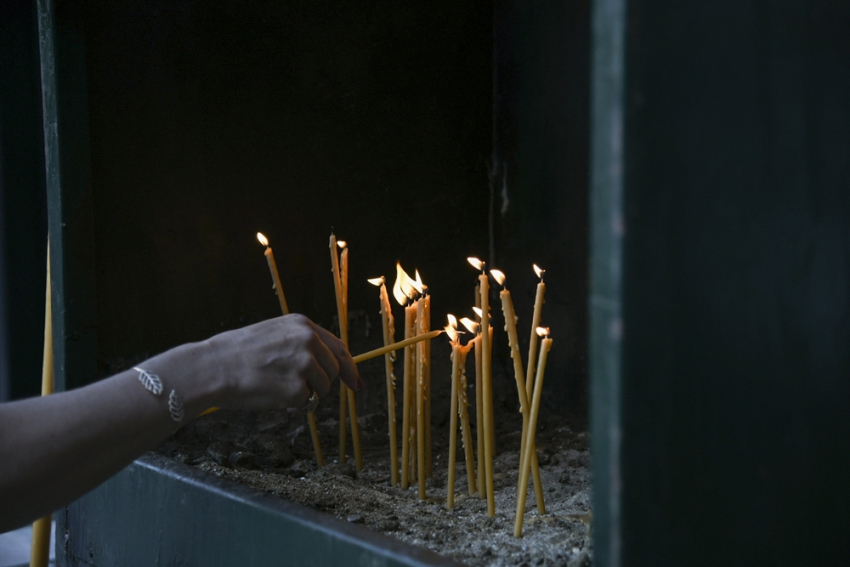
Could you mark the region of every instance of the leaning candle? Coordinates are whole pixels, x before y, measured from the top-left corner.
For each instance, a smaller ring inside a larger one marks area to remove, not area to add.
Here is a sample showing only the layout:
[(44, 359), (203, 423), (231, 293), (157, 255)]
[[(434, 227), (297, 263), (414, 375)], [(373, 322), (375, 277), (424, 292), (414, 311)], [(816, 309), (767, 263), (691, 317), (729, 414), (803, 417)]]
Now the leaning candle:
[[(272, 249), (267, 238), (262, 233), (258, 232), (256, 236), (261, 245), (266, 247), (264, 254), (267, 260), (273, 281), (273, 286), (276, 292), (283, 316), (289, 314), (288, 306), (286, 302), (275, 261)], [(316, 460), (318, 467), (324, 466), (323, 456), (314, 412), (308, 412), (307, 418)], [(204, 415), (210, 411), (208, 410), (200, 415)]]
[(543, 337), (540, 350), (530, 415), (528, 427), (524, 444), (525, 451), (522, 457), (517, 497), (517, 503), (514, 536), (518, 538), (522, 536), (522, 530), (529, 477), (529, 472), (532, 452), (535, 442), (536, 429), (542, 392), (545, 368), (549, 350), (551, 349), (552, 339), (548, 337), (548, 328), (538, 327), (537, 332)]
[[(349, 250), (345, 241), (338, 241), (337, 245), (342, 249), (340, 263), (340, 288), (343, 306), (342, 316), (344, 320), (340, 329), (345, 329), (345, 336), (344, 343), (348, 348), (348, 284), (349, 264), (348, 262)], [(354, 391), (347, 388), (346, 393), (348, 408), (349, 419), (351, 426), (352, 440), (355, 459), (356, 471), (360, 472), (363, 467), (356, 403)]]
[(546, 286), (543, 280), (545, 274), (544, 270), (533, 264), (533, 268), (540, 281), (537, 286), (532, 320), (527, 369), (526, 374), (526, 388), (527, 396), (530, 400), (532, 396), (535, 367), (535, 363), (538, 347), (538, 337), (536, 333), (536, 329), (540, 324)]
[(483, 397), (483, 410), (485, 422), (485, 438), (484, 449), (486, 489), (489, 517), (495, 516), (495, 500), (493, 482), (493, 434), (494, 428), (493, 424), (490, 345), (491, 341), (489, 315), (489, 283), (484, 263), (476, 258), (468, 258), (469, 263), (483, 271), (479, 278), (481, 304), (482, 334), (482, 375)]
[[(520, 454), (523, 454), (525, 449), (524, 445), (529, 419), (529, 401), (527, 395), (516, 326), (516, 316), (510, 293), (504, 285), (506, 276), (500, 270), (492, 269), (491, 273), (496, 281), (503, 287), (500, 296), (511, 355), (513, 362), (515, 377), (523, 420), (523, 424)], [(542, 515), (546, 513), (541, 480), (537, 458), (536, 449), (531, 447), (531, 465), (538, 513)]]
[[(48, 237), (45, 313), (43, 357), (42, 390), (42, 396), (52, 394), (54, 389), (53, 370), (53, 349), (52, 312), (50, 256), (49, 241)], [(48, 515), (33, 522), (30, 559), (30, 566), (43, 567), (48, 566), (52, 516)]]
[(258, 240), (265, 248), (264, 254), (266, 258), (273, 281), (274, 288), (279, 301), (282, 312), (285, 315), (289, 314), (288, 308), (284, 293), (281, 284), (273, 252), (266, 237), (262, 233), (258, 232), (256, 236)]
[[(342, 294), (342, 286), (339, 263), (337, 252), (338, 245), (335, 235), (331, 233), (329, 246), (331, 256), (332, 270), (340, 331), (340, 337), (347, 348), (347, 328), (344, 321), (344, 304)], [(339, 431), (339, 463), (346, 463), (346, 428), (345, 424), (347, 411), (347, 386), (340, 380)]]
[[(390, 444), (390, 455), (391, 485), (395, 486), (399, 483), (398, 472), (398, 459), (395, 406), (395, 378), (393, 368), (395, 357), (394, 350), (385, 354), (385, 365), (387, 396), (388, 426)], [(394, 321), (385, 282), (385, 277), (381, 277), (367, 280), (373, 285), (380, 286), (380, 292), (381, 312), (384, 346), (394, 343)]]
[(435, 338), (444, 332), (443, 330), (435, 330), (424, 334), (411, 336), (405, 340), (399, 341), (383, 347), (354, 356), (353, 357), (353, 362), (358, 363), (383, 355), (387, 353), (417, 344), (417, 343)]

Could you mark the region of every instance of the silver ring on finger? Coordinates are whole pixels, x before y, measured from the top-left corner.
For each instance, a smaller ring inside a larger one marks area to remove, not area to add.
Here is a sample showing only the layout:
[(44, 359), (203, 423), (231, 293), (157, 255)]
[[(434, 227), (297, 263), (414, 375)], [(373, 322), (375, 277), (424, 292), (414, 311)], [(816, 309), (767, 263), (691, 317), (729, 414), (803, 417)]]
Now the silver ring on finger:
[(307, 402), (303, 408), (300, 408), (304, 411), (311, 412), (315, 411), (319, 404), (319, 396), (316, 391), (312, 391), (312, 393)]

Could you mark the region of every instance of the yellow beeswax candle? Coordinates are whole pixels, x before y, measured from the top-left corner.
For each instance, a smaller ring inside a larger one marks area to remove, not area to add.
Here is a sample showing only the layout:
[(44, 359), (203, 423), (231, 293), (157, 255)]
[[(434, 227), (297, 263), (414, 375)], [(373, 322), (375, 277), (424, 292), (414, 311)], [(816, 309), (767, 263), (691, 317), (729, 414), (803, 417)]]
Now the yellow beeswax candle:
[[(337, 244), (341, 249), (340, 268), (340, 290), (342, 298), (343, 310), (341, 314), (341, 332), (344, 328), (344, 343), (347, 348), (349, 344), (348, 337), (348, 298), (349, 250), (345, 241), (338, 241)], [(360, 472), (363, 468), (359, 429), (355, 396), (353, 390), (346, 388), (346, 395), (348, 406), (349, 421), (351, 426), (352, 441), (355, 459), (356, 471)]]
[[(283, 315), (289, 314), (288, 306), (284, 294), (272, 249), (267, 238), (262, 233), (258, 232), (256, 236), (261, 245), (265, 246), (265, 250), (264, 254), (267, 260), (273, 281), (273, 286), (278, 297), (281, 310)], [(318, 466), (324, 466), (323, 456), (314, 412), (308, 412), (307, 418), (316, 460)], [(204, 415), (211, 410), (207, 410), (200, 415)]]
[[(338, 254), (337, 250), (338, 248), (337, 240), (334, 234), (331, 234), (329, 244), (332, 266), (332, 271), (338, 316), (338, 322), (340, 329), (340, 338), (347, 347), (347, 329), (345, 325), (344, 310), (345, 309), (342, 294), (342, 285)], [(347, 393), (348, 387), (340, 380), (339, 435), (339, 463), (346, 463), (346, 433)]]
[(540, 335), (544, 337), (541, 344), (536, 374), (535, 385), (528, 426), (524, 446), (525, 450), (521, 458), (521, 466), (518, 486), (516, 514), (514, 532), (514, 536), (518, 538), (522, 536), (522, 530), (529, 477), (530, 464), (532, 451), (535, 444), (536, 427), (541, 399), (545, 368), (549, 350), (551, 349), (552, 339), (548, 337), (548, 329), (538, 327)]
[(539, 338), (536, 332), (537, 327), (539, 326), (542, 314), (542, 307), (545, 302), (544, 298), (546, 287), (543, 278), (546, 272), (533, 263), (533, 268), (540, 281), (537, 286), (532, 320), (530, 340), (526, 375), (526, 390), (528, 399), (531, 400), (533, 389), (533, 379), (535, 371), (535, 364), (537, 355)]
[(489, 282), (484, 263), (476, 258), (467, 259), (475, 268), (483, 270), (479, 278), (482, 336), (482, 383), (483, 411), (485, 423), (484, 432), (484, 452), (486, 492), (489, 518), (495, 516), (495, 500), (493, 484), (493, 457), (495, 446), (493, 437), (495, 428), (493, 421), (494, 416), (492, 408), (491, 355), (492, 330), (490, 326), (489, 315)]
[[(52, 310), (50, 256), (49, 239), (48, 237), (47, 258), (47, 266), (45, 312), (43, 362), (42, 385), (42, 397), (53, 393), (54, 386), (53, 373), (53, 345), (52, 322)], [(52, 516), (48, 515), (33, 522), (30, 559), (30, 565), (34, 567), (47, 567), (49, 558), (49, 550)]]
[(450, 342), (451, 348), (452, 371), (451, 378), (450, 419), (449, 457), (448, 461), (447, 486), (447, 509), (453, 509), (454, 501), (456, 465), (457, 437), (458, 399), (458, 391), (460, 355), (460, 345), (456, 338)]
[(265, 248), (264, 254), (266, 258), (273, 281), (273, 286), (277, 295), (283, 316), (289, 314), (289, 310), (281, 284), (277, 267), (273, 252), (266, 237), (262, 233), (258, 232), (256, 236), (258, 240)]
[[(407, 490), (409, 482), (410, 436), (410, 416), (411, 396), (413, 384), (412, 376), (414, 369), (414, 361), (411, 355), (414, 347), (409, 346), (404, 349), (403, 398), (402, 402), (403, 412), (402, 439), (401, 476), (401, 483), (402, 489)], [(416, 306), (411, 304), (405, 307), (405, 315), (404, 336), (407, 340), (413, 336), (416, 313)]]
[[(425, 410), (424, 405), (425, 381), (425, 341), (416, 344), (416, 421), (417, 433), (416, 437), (417, 447), (417, 475), (419, 499), (426, 500), (426, 469), (425, 446)], [(423, 334), (425, 323), (425, 299), (424, 297), (417, 302), (417, 311), (416, 324), (417, 334)]]
[[(500, 295), (505, 323), (505, 329), (508, 336), (509, 346), (513, 363), (515, 376), (523, 421), (520, 455), (525, 451), (524, 444), (529, 418), (529, 400), (527, 396), (516, 327), (517, 318), (515, 312), (510, 293), (504, 285), (505, 277), (500, 270), (491, 270), (491, 274), (503, 288)], [(546, 513), (540, 474), (537, 459), (536, 448), (531, 448), (531, 466), (538, 512), (542, 515)]]
[[(387, 393), (388, 427), (390, 446), (390, 456), (391, 486), (397, 486), (399, 481), (398, 470), (398, 454), (396, 425), (395, 378), (393, 368), (393, 363), (395, 359), (395, 351), (391, 351), (384, 354)], [(382, 325), (384, 346), (388, 346), (394, 342), (394, 322), (384, 277), (367, 280), (372, 284), (380, 286), (380, 296)]]

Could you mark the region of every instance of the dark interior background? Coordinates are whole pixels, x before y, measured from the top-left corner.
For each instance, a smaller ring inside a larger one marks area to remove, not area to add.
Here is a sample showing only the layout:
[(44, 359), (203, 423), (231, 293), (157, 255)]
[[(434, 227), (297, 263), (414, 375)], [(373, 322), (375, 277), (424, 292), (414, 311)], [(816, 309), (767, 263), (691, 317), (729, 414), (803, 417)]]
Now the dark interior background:
[[(533, 261), (548, 269), (545, 320), (557, 341), (549, 365), (549, 405), (584, 427), (586, 420), (586, 368), (588, 7), (530, 12), (512, 2), (467, 1), (405, 6), (390, 2), (332, 4), (182, 0), (177, 2), (86, 2), (83, 9), (96, 281), (96, 346), (99, 376), (105, 376), (168, 347), (279, 315), (257, 230), (270, 237), (290, 307), (333, 329), (335, 312), (327, 242), (331, 229), (351, 247), (350, 306), (359, 326), (352, 337), (352, 351), (379, 343), (379, 326), (377, 291), (365, 279), (383, 274), (392, 282), (397, 259), (411, 273), (417, 267), (433, 293), (434, 325), (443, 325), (445, 313), (470, 314), (476, 274), (464, 259), (474, 254), (505, 270), (517, 305), (523, 346), (527, 346), (534, 286)], [(516, 402), (506, 345), (497, 342), (497, 390), (508, 407)], [(501, 330), (501, 312), (494, 302), (494, 325)], [(560, 33), (567, 23), (576, 34)]]

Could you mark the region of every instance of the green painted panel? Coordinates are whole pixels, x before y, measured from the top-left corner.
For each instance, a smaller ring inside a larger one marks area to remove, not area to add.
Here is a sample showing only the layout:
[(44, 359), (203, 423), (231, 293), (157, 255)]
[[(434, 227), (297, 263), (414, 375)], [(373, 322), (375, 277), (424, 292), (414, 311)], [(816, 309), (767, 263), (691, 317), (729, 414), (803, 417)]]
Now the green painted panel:
[[(850, 34), (850, 3), (836, 1), (728, 2), (697, 3), (599, 0), (595, 12), (593, 206), (593, 409), (598, 559), (601, 565), (840, 565), (850, 564), (850, 412), (850, 191)], [(611, 329), (608, 324), (619, 309), (622, 323)]]

